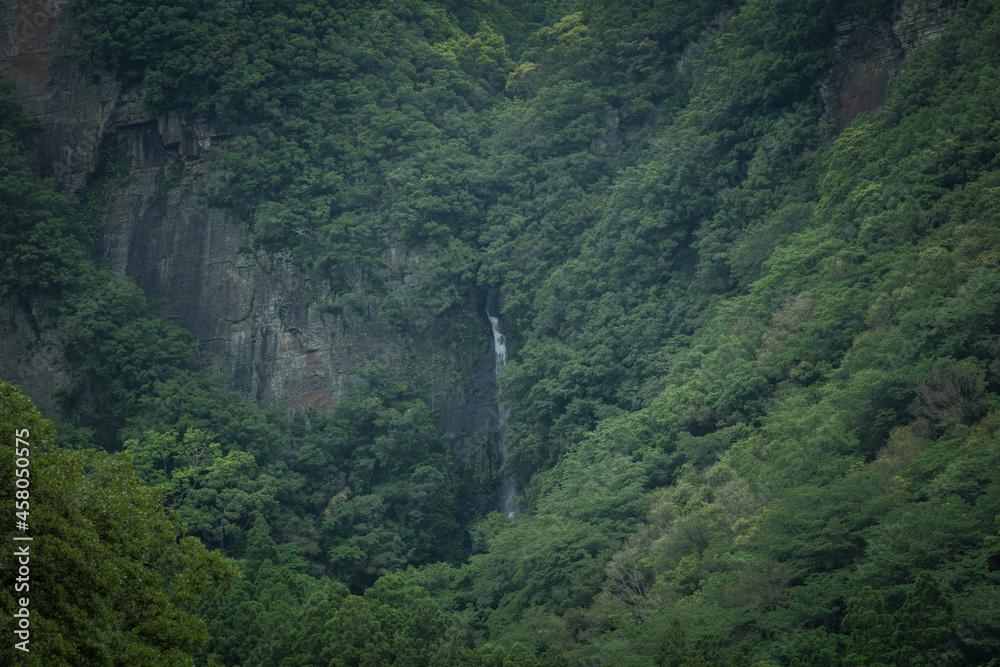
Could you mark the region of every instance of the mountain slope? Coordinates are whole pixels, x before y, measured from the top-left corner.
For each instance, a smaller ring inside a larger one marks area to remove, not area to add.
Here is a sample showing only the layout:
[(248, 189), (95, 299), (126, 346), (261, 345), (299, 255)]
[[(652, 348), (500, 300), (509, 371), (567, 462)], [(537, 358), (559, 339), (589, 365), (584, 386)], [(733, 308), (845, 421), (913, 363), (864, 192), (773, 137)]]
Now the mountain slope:
[[(198, 602), (225, 664), (403, 664), (809, 664), (986, 664), (997, 651), (998, 383), (997, 84), (1000, 14), (993, 2), (701, 2), (454, 7), (421, 3), (293, 4), (254, 2), (206, 10), (188, 3), (78, 2), (71, 7), (81, 61), (111, 71), (145, 107), (124, 106), (86, 191), (91, 208), (103, 209), (104, 239), (127, 202), (139, 202), (138, 230), (136, 255), (117, 267), (163, 297), (186, 272), (144, 252), (175, 232), (238, 229), (248, 276), (236, 300), (193, 318), (202, 356), (122, 282), (106, 331), (80, 325), (93, 309), (69, 280), (35, 296), (15, 269), (8, 290), (58, 305), (55, 317), (79, 381), (61, 394), (72, 419), (109, 448), (122, 448), (205, 542), (242, 559), (246, 576), (230, 598)], [(471, 368), (491, 365), (483, 296), (498, 287), (512, 359), (499, 378), (500, 398), (511, 411), (502, 460), (488, 419), (447, 416), (472, 395), (492, 406), (497, 390)], [(250, 406), (204, 373), (206, 349), (229, 350), (234, 379), (257, 359), (303, 364), (307, 384), (269, 380), (251, 396), (314, 409), (293, 416)], [(171, 340), (173, 358), (146, 358), (149, 347), (100, 344), (133, 326), (150, 340)], [(518, 517), (491, 512), (503, 483), (521, 488)], [(237, 332), (255, 329), (271, 344), (242, 357)], [(338, 348), (351, 381), (334, 383), (329, 368)], [(113, 396), (120, 401), (101, 423), (89, 407)], [(66, 439), (87, 446), (88, 432), (65, 426)], [(246, 633), (234, 619), (250, 615), (258, 631)], [(231, 342), (205, 340), (214, 326)]]

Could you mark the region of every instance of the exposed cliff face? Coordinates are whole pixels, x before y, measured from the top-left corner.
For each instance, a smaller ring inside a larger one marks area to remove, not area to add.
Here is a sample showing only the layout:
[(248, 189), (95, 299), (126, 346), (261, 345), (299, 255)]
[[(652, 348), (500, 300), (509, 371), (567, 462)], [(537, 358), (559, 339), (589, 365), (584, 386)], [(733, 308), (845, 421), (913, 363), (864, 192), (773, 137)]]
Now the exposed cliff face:
[[(173, 112), (154, 117), (142, 111), (137, 90), (124, 90), (108, 76), (95, 77), (70, 63), (68, 38), (60, 34), (62, 2), (32, 1), (9, 4), (1, 15), (0, 58), (17, 86), (15, 97), (46, 127), (30, 158), (41, 175), (54, 177), (61, 191), (78, 194), (85, 188), (108, 187), (97, 257), (114, 271), (134, 279), (150, 297), (163, 300), (166, 314), (193, 332), (201, 344), (203, 362), (222, 371), (234, 389), (255, 401), (272, 399), (290, 411), (334, 403), (365, 364), (373, 361), (389, 367), (399, 376), (429, 387), (443, 429), (458, 444), (471, 445), (495, 434), (497, 423), (488, 327), (475, 304), (422, 318), (424, 324), (402, 328), (389, 325), (368, 293), (366, 276), (359, 271), (349, 280), (357, 299), (339, 309), (318, 306), (336, 299), (329, 286), (277, 257), (253, 249), (247, 223), (199, 201), (200, 184), (205, 175), (206, 149), (232, 132), (200, 117)], [(957, 6), (938, 0), (904, 0), (892, 23), (873, 23), (848, 2), (838, 25), (838, 63), (821, 83), (829, 118), (844, 128), (857, 113), (879, 106), (905, 55), (938, 37)], [(56, 342), (8, 306), (0, 322), (9, 337), (0, 371), (4, 377), (26, 385), (35, 400), (46, 404), (48, 392), (66, 379), (66, 367)], [(421, 284), (420, 274), (405, 272), (415, 253), (386, 241), (385, 260), (391, 288), (416, 290)], [(44, 350), (44, 357), (26, 357), (29, 350)]]
[[(1, 18), (6, 29), (0, 53), (17, 87), (15, 96), (46, 128), (29, 157), (40, 175), (54, 177), (61, 192), (78, 193), (88, 187), (107, 191), (97, 255), (112, 271), (135, 280), (151, 298), (163, 300), (164, 313), (192, 332), (201, 344), (202, 362), (223, 372), (232, 387), (253, 401), (274, 400), (288, 410), (329, 406), (340, 396), (364, 365), (376, 361), (411, 382), (428, 387), (443, 430), (458, 447), (479, 444), (497, 429), (492, 370), (488, 349), (488, 326), (471, 303), (467, 313), (451, 310), (421, 327), (389, 327), (366, 292), (365, 275), (354, 275), (354, 304), (337, 310), (316, 307), (335, 298), (328, 285), (277, 257), (253, 249), (247, 222), (199, 202), (200, 181), (204, 178), (205, 150), (229, 132), (201, 118), (173, 112), (154, 117), (142, 111), (137, 90), (125, 90), (105, 76), (96, 85), (68, 59), (69, 41), (58, 30), (63, 21), (61, 5), (35, 0), (7, 7)], [(0, 319), (5, 333), (3, 376), (25, 385), (30, 395), (48, 406), (47, 394), (68, 378), (59, 345), (25, 314), (7, 304)], [(414, 258), (406, 249), (387, 245), (384, 258), (390, 273)], [(419, 288), (419, 276), (402, 274), (394, 288)]]
[(44, 327), (45, 318), (41, 314), (40, 303), (30, 303), (27, 309), (10, 302), (0, 302), (0, 378), (17, 383), (27, 395), (32, 396), (37, 406), (44, 411), (55, 412), (55, 403), (49, 395), (55, 388), (71, 381), (70, 369), (64, 357), (61, 345), (52, 330)]
[(55, 178), (62, 192), (75, 192), (83, 188), (94, 165), (94, 150), (105, 131), (121, 87), (107, 75), (95, 83), (67, 57), (70, 45), (68, 38), (59, 32), (64, 22), (62, 1), (32, 0), (28, 2), (6, 2), (0, 12), (0, 61), (9, 71), (3, 76), (17, 84), (14, 96), (25, 108), (27, 112), (41, 121), (45, 131), (36, 141), (29, 159), (41, 176)]
[(891, 80), (899, 73), (903, 62), (911, 53), (926, 47), (939, 38), (948, 22), (960, 12), (965, 3), (945, 0), (904, 0), (898, 6), (891, 21), (874, 21), (865, 15), (860, 2), (845, 2), (836, 27), (837, 62), (821, 83), (821, 92), (827, 109), (824, 121), (834, 122), (839, 130), (846, 128), (859, 113), (880, 107), (884, 103)]
[[(16, 85), (14, 96), (30, 115), (38, 118), (45, 129), (36, 139), (27, 158), (41, 176), (54, 178), (63, 192), (74, 192), (84, 187), (92, 165), (92, 151), (102, 133), (110, 112), (108, 102), (116, 97), (120, 86), (113, 82), (90, 84), (65, 56), (69, 45), (59, 31), (61, 24), (60, 3), (34, 1), (5, 3), (0, 10), (0, 67), (3, 77)], [(48, 328), (45, 316), (37, 303), (31, 303), (27, 311), (12, 303), (2, 303), (0, 312), (0, 376), (21, 386), (41, 409), (52, 412), (56, 406), (49, 393), (69, 379), (69, 369), (58, 341)]]
[[(228, 376), (231, 387), (254, 401), (273, 400), (289, 410), (329, 407), (342, 394), (364, 365), (373, 362), (392, 368), (397, 376), (428, 388), (443, 429), (453, 440), (480, 440), (495, 428), (494, 419), (473, 397), (474, 384), (491, 385), (493, 377), (484, 378), (476, 366), (490, 368), (484, 327), (470, 303), (468, 314), (456, 311), (428, 319), (425, 326), (392, 327), (384, 320), (364, 274), (356, 271), (350, 283), (356, 298), (338, 309), (322, 306), (337, 299), (329, 284), (293, 266), (282, 258), (253, 249), (247, 222), (198, 202), (206, 149), (226, 133), (203, 119), (171, 113), (153, 119), (143, 115), (132, 96), (122, 95), (109, 123), (97, 173), (109, 185), (98, 253), (114, 272), (131, 278), (152, 298), (164, 301), (164, 313), (192, 332), (200, 343), (204, 362)], [(388, 246), (383, 257), (389, 275), (414, 258), (406, 249)], [(394, 289), (419, 289), (420, 277), (399, 272)]]

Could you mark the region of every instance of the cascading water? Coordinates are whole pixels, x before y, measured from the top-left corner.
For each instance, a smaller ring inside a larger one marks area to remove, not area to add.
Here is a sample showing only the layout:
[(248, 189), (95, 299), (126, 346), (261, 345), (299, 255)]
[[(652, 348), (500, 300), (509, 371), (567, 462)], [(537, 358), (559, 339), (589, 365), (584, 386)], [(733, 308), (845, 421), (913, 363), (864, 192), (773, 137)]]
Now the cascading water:
[[(486, 307), (486, 314), (492, 328), (496, 378), (499, 378), (508, 358), (506, 342), (506, 338), (499, 328), (499, 293), (497, 288), (491, 288), (487, 296)], [(499, 456), (501, 467), (505, 461), (507, 456), (505, 437), (507, 422), (510, 415), (510, 409), (502, 404), (497, 400), (498, 420), (497, 440)], [(516, 486), (511, 483), (506, 483), (501, 492), (499, 510), (509, 517), (514, 517), (518, 510), (513, 500), (516, 494)], [(500, 396), (499, 379), (497, 379), (497, 395)]]

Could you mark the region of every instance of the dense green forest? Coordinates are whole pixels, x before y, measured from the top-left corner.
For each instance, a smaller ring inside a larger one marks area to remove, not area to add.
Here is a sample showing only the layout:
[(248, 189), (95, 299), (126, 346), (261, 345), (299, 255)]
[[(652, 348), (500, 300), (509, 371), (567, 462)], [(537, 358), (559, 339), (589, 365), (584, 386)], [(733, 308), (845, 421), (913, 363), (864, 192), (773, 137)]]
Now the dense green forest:
[[(499, 379), (510, 417), (506, 463), (460, 460), (445, 443), (425, 389), (373, 363), (331, 410), (295, 414), (247, 402), (200, 365), (194, 337), (162, 315), (135, 284), (94, 264), (99, 182), (82, 202), (59, 194), (22, 157), (41, 127), (0, 96), (0, 296), (28, 310), (38, 303), (68, 353), (75, 379), (55, 392), (62, 412), (46, 422), (16, 387), (0, 383), (0, 424), (32, 433), (32, 652), (16, 659), (37, 665), (261, 665), (702, 666), (995, 665), (1000, 654), (1000, 24), (1000, 4), (992, 0), (943, 3), (955, 12), (939, 40), (909, 56), (882, 105), (839, 129), (829, 118), (817, 83), (836, 62), (836, 27), (844, 4), (833, 0), (424, 1), (222, 0), (72, 0), (66, 5), (79, 64), (141, 88), (146, 109), (200, 111), (236, 129), (211, 158), (204, 200), (248, 222), (256, 243), (330, 283), (337, 299), (317, 306), (345, 313), (367, 298), (397, 330), (420, 327), (424, 316), (475, 308), (485, 292), (498, 287), (512, 358)], [(419, 249), (429, 279), (415, 299), (399, 294), (378, 268), (387, 239)], [(13, 531), (15, 454), (6, 439), (1, 458), (6, 543)], [(859, 0), (857, 16), (874, 24), (899, 18), (900, 2)], [(492, 503), (505, 479), (518, 483), (520, 513), (504, 517)], [(4, 548), (3, 608), (15, 609), (13, 552)], [(344, 274), (365, 267), (371, 289), (359, 297)]]

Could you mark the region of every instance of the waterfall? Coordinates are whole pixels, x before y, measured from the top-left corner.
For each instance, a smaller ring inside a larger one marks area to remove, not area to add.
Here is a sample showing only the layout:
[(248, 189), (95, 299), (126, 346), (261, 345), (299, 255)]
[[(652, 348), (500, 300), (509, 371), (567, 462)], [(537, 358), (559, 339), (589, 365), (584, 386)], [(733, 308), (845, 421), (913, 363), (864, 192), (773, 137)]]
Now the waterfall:
[[(499, 292), (497, 288), (491, 288), (487, 296), (486, 307), (486, 314), (492, 330), (495, 362), (495, 373), (497, 380), (497, 392), (498, 398), (500, 393), (499, 378), (508, 358), (506, 339), (499, 327)], [(498, 418), (497, 441), (500, 464), (503, 465), (507, 456), (505, 437), (507, 422), (511, 412), (509, 408), (501, 404), (498, 399), (497, 404)], [(514, 500), (517, 490), (515, 484), (507, 482), (501, 491), (499, 511), (510, 517), (516, 516), (517, 510)]]

